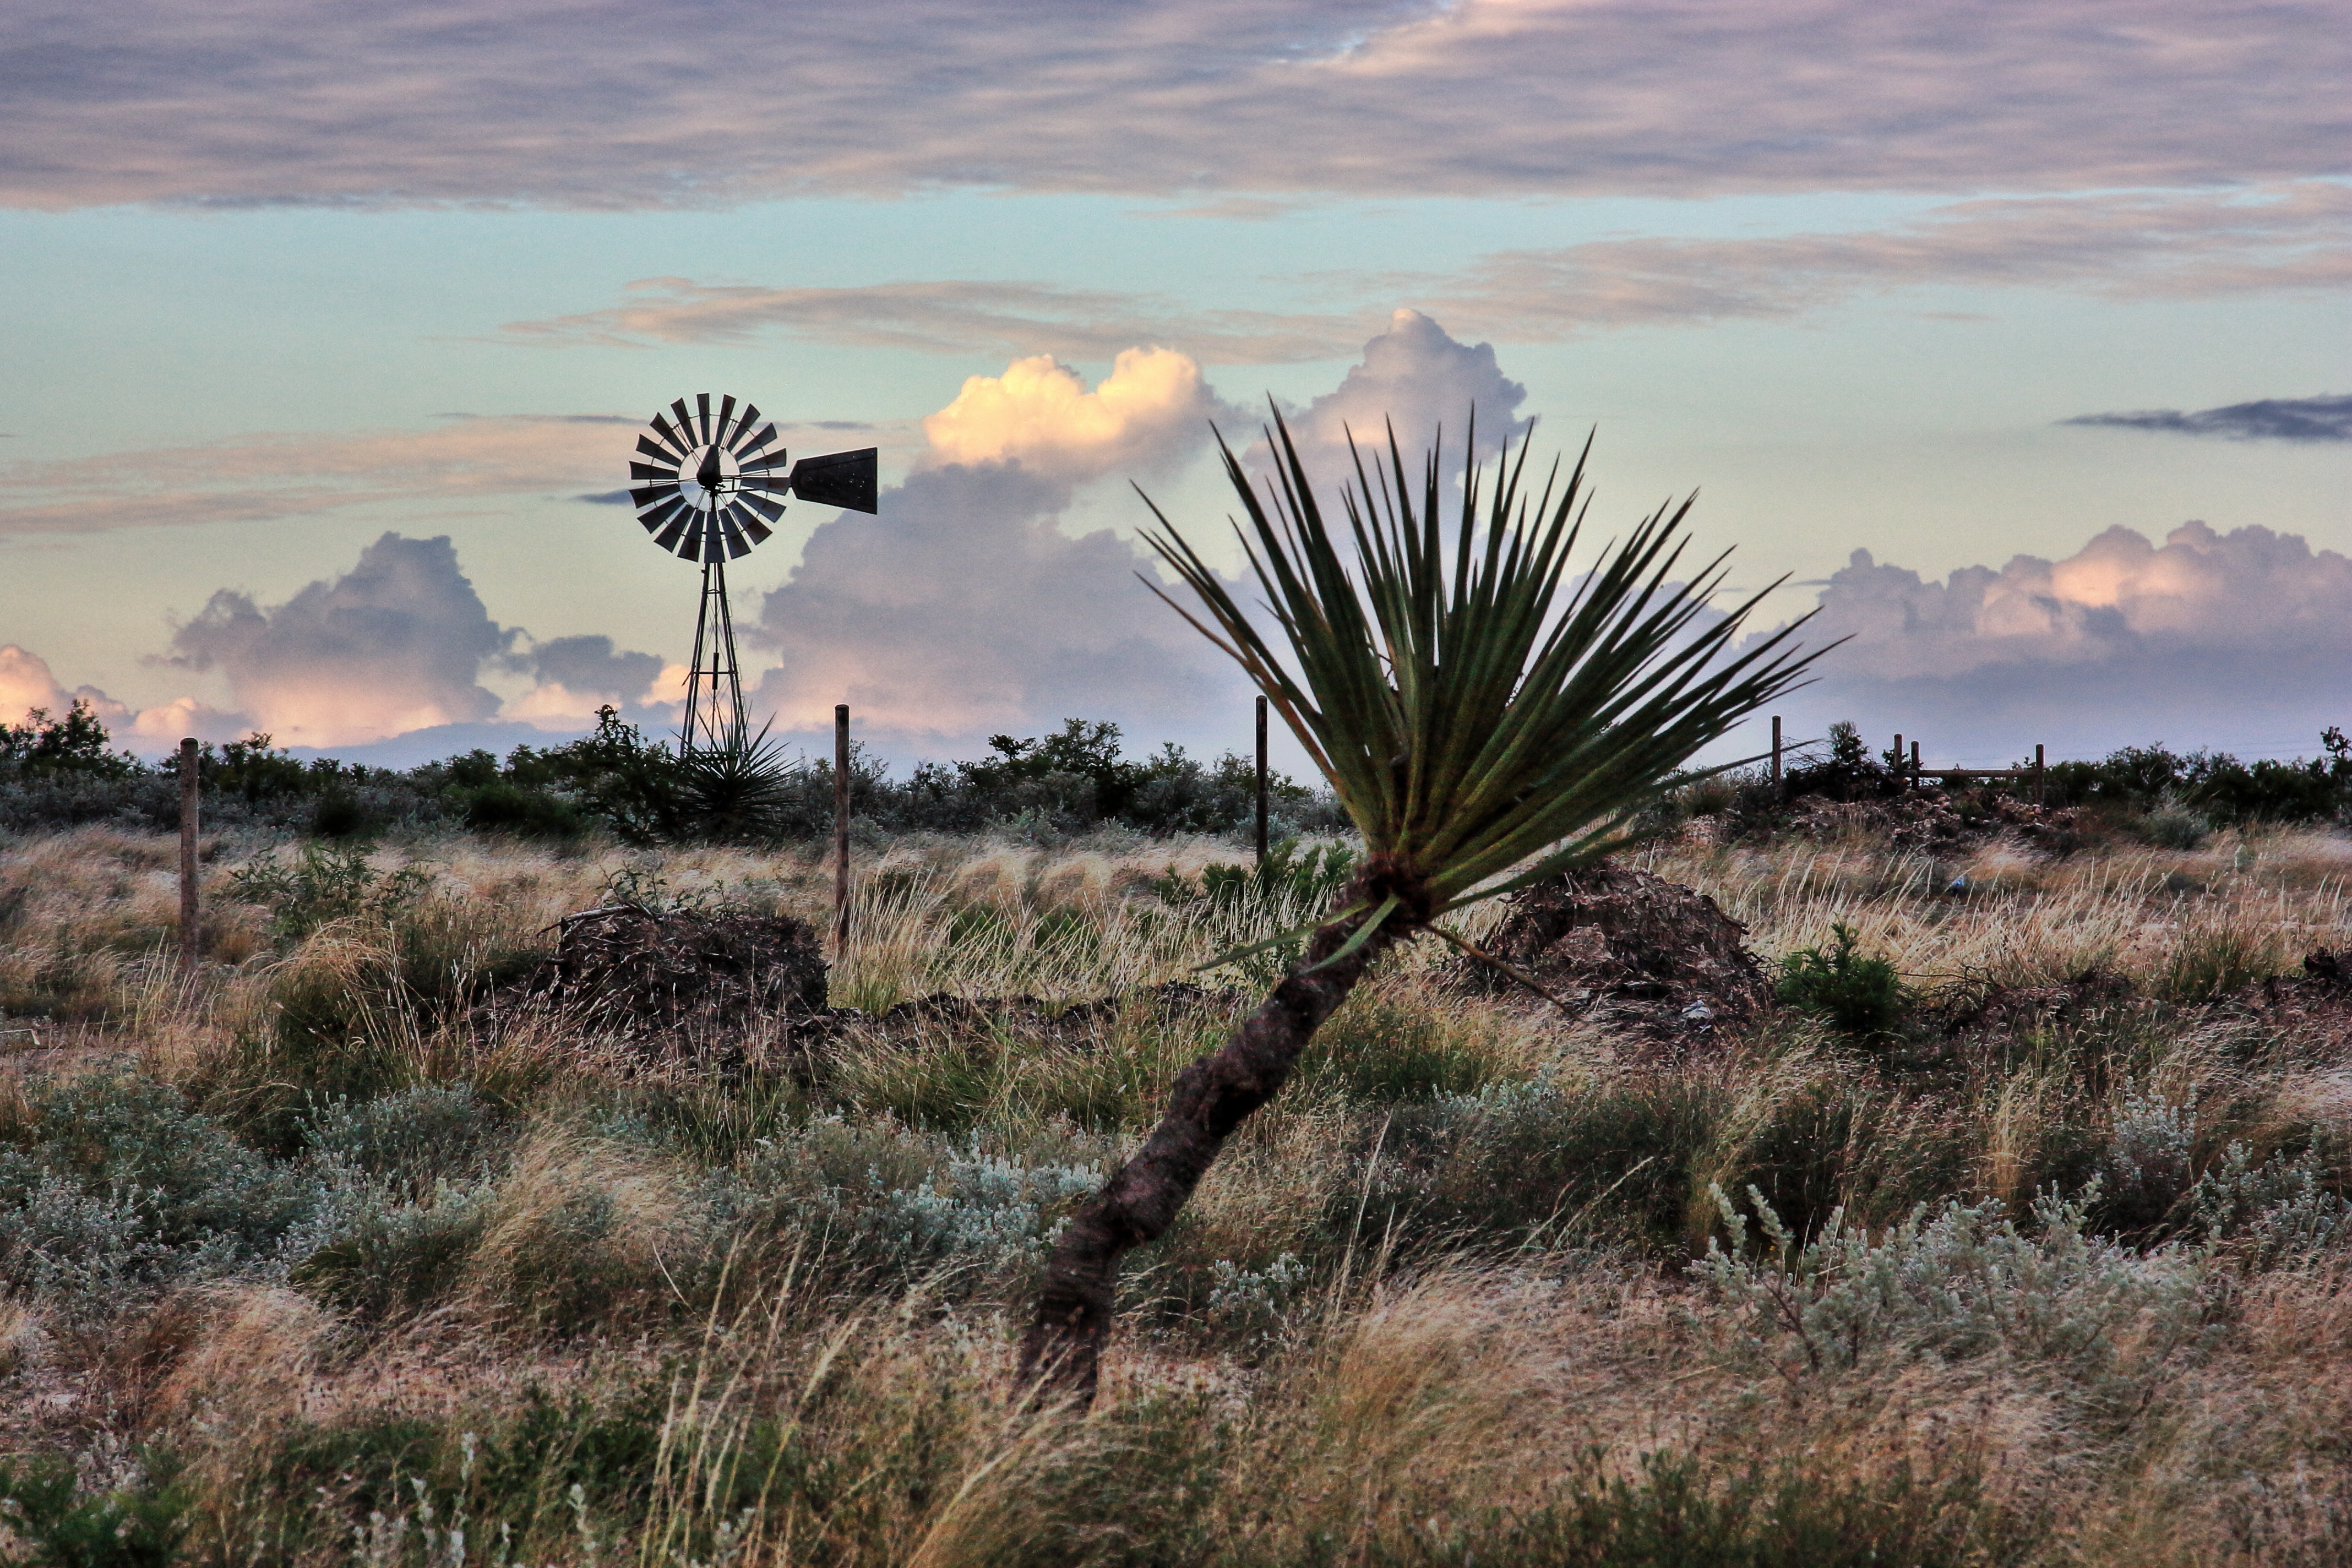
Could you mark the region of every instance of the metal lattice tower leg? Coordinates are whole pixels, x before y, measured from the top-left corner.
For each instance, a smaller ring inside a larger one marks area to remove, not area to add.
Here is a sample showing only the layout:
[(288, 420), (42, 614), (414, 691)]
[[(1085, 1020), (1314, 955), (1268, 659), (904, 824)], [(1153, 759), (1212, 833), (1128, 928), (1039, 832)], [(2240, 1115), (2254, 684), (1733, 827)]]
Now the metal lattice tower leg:
[(703, 569), (702, 595), (694, 644), (693, 660), (681, 732), (681, 751), (739, 745), (745, 732), (744, 709), (722, 561), (706, 561)]

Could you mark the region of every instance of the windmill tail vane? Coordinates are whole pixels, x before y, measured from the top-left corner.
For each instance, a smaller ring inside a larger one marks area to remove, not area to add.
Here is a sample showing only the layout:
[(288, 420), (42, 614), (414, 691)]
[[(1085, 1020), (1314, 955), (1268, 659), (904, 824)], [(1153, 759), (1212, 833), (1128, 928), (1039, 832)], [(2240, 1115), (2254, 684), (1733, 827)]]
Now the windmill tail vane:
[(655, 415), (636, 442), (629, 493), (639, 521), (658, 547), (702, 566), (702, 589), (680, 740), (681, 751), (740, 746), (747, 733), (741, 689), (724, 567), (770, 538), (785, 510), (782, 498), (871, 514), (877, 510), (877, 451), (872, 447), (803, 458), (789, 465), (775, 426), (751, 404), (723, 395), (714, 415), (711, 395), (700, 394)]

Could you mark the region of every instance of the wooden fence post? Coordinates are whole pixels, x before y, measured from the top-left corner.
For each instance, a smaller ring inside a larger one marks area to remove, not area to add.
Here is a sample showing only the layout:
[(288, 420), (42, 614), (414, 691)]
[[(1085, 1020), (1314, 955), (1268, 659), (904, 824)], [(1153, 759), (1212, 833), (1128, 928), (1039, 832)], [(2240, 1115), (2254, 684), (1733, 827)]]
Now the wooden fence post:
[(851, 809), (849, 709), (845, 703), (835, 707), (835, 907), (834, 953), (835, 964), (845, 962), (849, 931), (849, 858)]
[(192, 974), (201, 961), (202, 942), (200, 918), (198, 857), (199, 804), (198, 741), (191, 737), (183, 739), (179, 750), (181, 806), (180, 820), (180, 942), (183, 967)]
[(1257, 861), (1264, 862), (1268, 847), (1268, 727), (1267, 699), (1261, 694), (1255, 701), (1255, 843)]
[(1783, 780), (1782, 749), (1782, 719), (1776, 714), (1771, 720), (1772, 742), (1771, 747), (1771, 783), (1776, 799), (1781, 792)]
[(1899, 789), (1903, 784), (1903, 766), (1904, 737), (1901, 732), (1896, 732), (1894, 739), (1893, 753), (1894, 757), (1894, 771)]
[(2037, 743), (2033, 768), (2035, 805), (2040, 807), (2045, 804), (2046, 793), (2045, 750), (2043, 743)]
[(1909, 758), (1910, 778), (1915, 788), (1920, 778), (1921, 759), (1920, 754), (1920, 742), (1915, 740), (1910, 742)]

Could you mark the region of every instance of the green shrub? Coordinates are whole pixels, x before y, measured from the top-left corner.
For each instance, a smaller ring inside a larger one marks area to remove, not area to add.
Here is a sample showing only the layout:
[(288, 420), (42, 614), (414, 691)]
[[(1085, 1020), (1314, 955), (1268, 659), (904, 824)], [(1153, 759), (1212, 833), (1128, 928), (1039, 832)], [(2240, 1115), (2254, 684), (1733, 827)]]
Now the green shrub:
[(2199, 1255), (2168, 1248), (2142, 1253), (2088, 1233), (2089, 1201), (2045, 1196), (2035, 1203), (2032, 1235), (2004, 1217), (1998, 1199), (1970, 1206), (1952, 1198), (1935, 1210), (1925, 1205), (1875, 1239), (1835, 1213), (1815, 1236), (1800, 1239), (1753, 1188), (1749, 1192), (1762, 1241), (1750, 1249), (1748, 1221), (1717, 1186), (1710, 1191), (1731, 1245), (1710, 1238), (1706, 1256), (1690, 1266), (1743, 1324), (1752, 1349), (1790, 1375), (1927, 1352), (1953, 1361), (2003, 1351), (2015, 1362), (2072, 1384), (2079, 1394), (2114, 1410), (2142, 1395), (2145, 1381), (2174, 1352), (2199, 1341), (2207, 1324), (2206, 1266)]
[(0, 1462), (0, 1522), (29, 1550), (29, 1561), (45, 1568), (164, 1568), (177, 1560), (192, 1495), (175, 1482), (167, 1458), (152, 1450), (143, 1456), (149, 1479), (138, 1488), (78, 1496), (74, 1467), (63, 1459), (37, 1459), (25, 1463)]
[(23, 1117), (0, 1130), (0, 1278), (31, 1291), (58, 1293), (89, 1305), (115, 1304), (124, 1291), (184, 1278), (216, 1276), (272, 1255), (290, 1233), (320, 1215), (333, 1198), (331, 1187), (313, 1172), (278, 1164), (241, 1143), (217, 1121), (190, 1110), (168, 1086), (126, 1075), (92, 1074), (70, 1079), (34, 1079), (25, 1087)]
[(1836, 1030), (1863, 1040), (1882, 1039), (1892, 1034), (1907, 1012), (1911, 998), (1891, 962), (1856, 953), (1857, 935), (1842, 922), (1832, 926), (1833, 942), (1827, 950), (1818, 946), (1801, 949), (1785, 955), (1774, 995), (1781, 1004), (1822, 1019)]
[(430, 877), (413, 867), (382, 873), (370, 865), (365, 848), (340, 849), (311, 841), (291, 863), (280, 862), (273, 853), (233, 872), (228, 880), (229, 898), (265, 906), (273, 912), (273, 934), (283, 942), (298, 940), (331, 921), (361, 915), (385, 921), (415, 904), (430, 886)]
[(530, 788), (503, 778), (451, 792), (467, 827), (478, 832), (504, 832), (525, 837), (562, 840), (576, 838), (588, 829), (589, 820), (579, 805), (543, 789)]
[(356, 1104), (338, 1097), (313, 1110), (305, 1121), (304, 1140), (318, 1158), (342, 1163), (382, 1186), (404, 1193), (425, 1194), (440, 1183), (472, 1179), (484, 1175), (491, 1156), (510, 1136), (510, 1128), (497, 1110), (480, 1100), (467, 1083), (418, 1084)]
[(448, 1300), (461, 1283), (467, 1263), (484, 1233), (490, 1194), (487, 1188), (443, 1188), (411, 1205), (356, 1205), (332, 1236), (291, 1267), (290, 1282), (337, 1306), (379, 1321), (425, 1310)]

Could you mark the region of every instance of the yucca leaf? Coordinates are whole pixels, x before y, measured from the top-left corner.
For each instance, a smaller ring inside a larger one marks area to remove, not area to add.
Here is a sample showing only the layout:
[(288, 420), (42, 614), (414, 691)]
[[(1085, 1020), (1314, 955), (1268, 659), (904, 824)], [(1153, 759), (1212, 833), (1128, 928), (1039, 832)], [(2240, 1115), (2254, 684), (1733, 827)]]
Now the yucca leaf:
[[(1369, 456), (1350, 443), (1355, 476), (1340, 495), (1345, 529), (1332, 528), (1280, 412), (1266, 435), (1275, 468), (1261, 494), (1220, 434), (1220, 452), (1244, 514), (1234, 524), (1263, 615), (1246, 612), (1229, 584), (1157, 510), (1149, 540), (1194, 602), (1152, 585), (1262, 689), (1363, 835), (1368, 851), (1434, 913), (1524, 885), (1606, 851), (1698, 750), (1798, 681), (1810, 659), (1785, 627), (1741, 650), (1732, 645), (1765, 595), (1760, 593), (1713, 625), (1701, 620), (1725, 581), (1725, 555), (1685, 569), (1689, 500), (1660, 506), (1573, 575), (1587, 515), (1590, 437), (1565, 474), (1555, 461), (1537, 495), (1527, 492), (1529, 441), (1500, 454), (1490, 477), (1466, 465), (1450, 541), (1440, 451), (1433, 448), (1413, 485), (1392, 428), (1384, 453)], [(1412, 900), (1400, 898), (1362, 922), (1372, 930)]]

